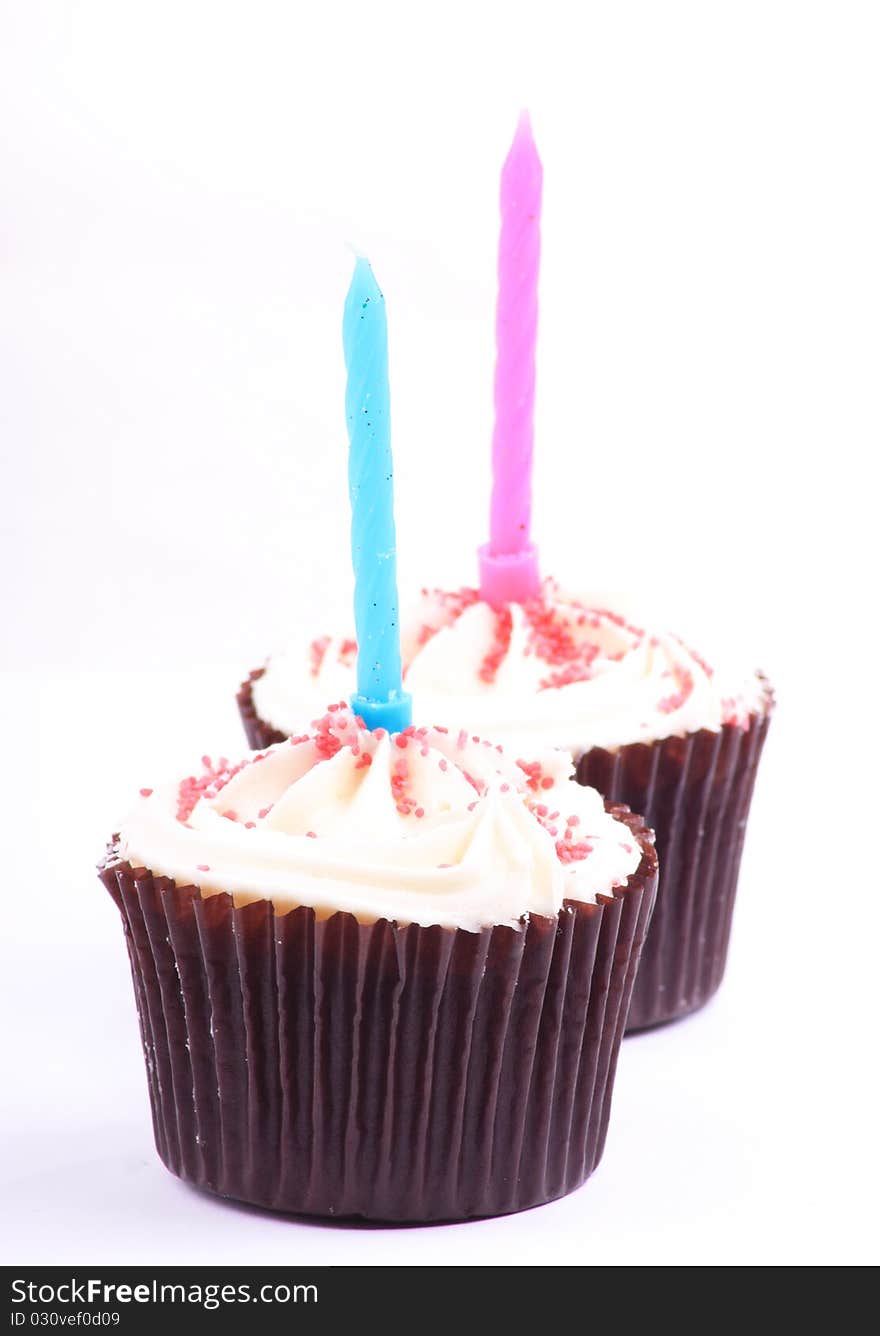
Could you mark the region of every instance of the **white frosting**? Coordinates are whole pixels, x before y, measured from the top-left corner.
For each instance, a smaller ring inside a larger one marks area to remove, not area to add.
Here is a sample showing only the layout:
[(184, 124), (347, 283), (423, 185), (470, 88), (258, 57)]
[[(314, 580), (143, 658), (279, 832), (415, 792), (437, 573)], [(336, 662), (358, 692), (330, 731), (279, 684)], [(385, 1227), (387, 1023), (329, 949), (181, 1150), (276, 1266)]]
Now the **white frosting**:
[[(566, 596), (549, 580), (540, 601), (498, 612), (476, 598), (475, 590), (448, 594), (428, 590), (404, 621), (402, 645), (406, 686), (414, 695), (420, 715), (489, 735), (516, 752), (557, 746), (578, 754), (594, 746), (608, 749), (706, 729), (717, 731), (726, 722), (746, 724), (751, 713), (765, 709), (764, 684), (754, 671), (724, 672), (712, 667), (673, 634), (648, 631), (597, 605)], [(324, 637), (308, 646), (298, 643), (272, 657), (252, 690), (259, 718), (286, 733), (328, 699), (347, 697), (353, 688), (354, 640)]]
[(368, 731), (341, 705), (314, 724), (311, 732), (252, 755), (238, 767), (207, 765), (203, 775), (163, 789), (147, 790), (120, 832), (120, 854), (133, 864), (201, 888), (203, 894), (230, 892), (238, 904), (267, 897), (281, 913), (305, 904), (324, 916), (345, 909), (364, 921), (392, 920), (475, 930), (494, 924), (518, 925), (527, 913), (555, 916), (566, 898), (588, 903), (624, 884), (640, 863), (640, 847), (627, 826), (609, 816), (597, 791), (571, 783), (572, 763), (564, 752), (551, 752), (532, 763), (514, 759), (496, 747), (462, 733), (424, 728), (394, 737)]

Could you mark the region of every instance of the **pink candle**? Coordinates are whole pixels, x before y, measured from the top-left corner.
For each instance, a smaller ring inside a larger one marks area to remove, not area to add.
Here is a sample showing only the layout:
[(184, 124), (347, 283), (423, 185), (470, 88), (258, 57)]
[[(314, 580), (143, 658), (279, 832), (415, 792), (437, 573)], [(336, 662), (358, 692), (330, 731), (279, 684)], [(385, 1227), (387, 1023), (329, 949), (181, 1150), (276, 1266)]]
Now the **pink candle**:
[(498, 268), (499, 281), (496, 320), (495, 422), (492, 453), (493, 479), (489, 543), (479, 550), (481, 596), (495, 606), (536, 596), (540, 586), (536, 550), (530, 540), (536, 332), (538, 309), (537, 295), (540, 249), (540, 222), (542, 170), (527, 113), (523, 113), (501, 175), (501, 227)]

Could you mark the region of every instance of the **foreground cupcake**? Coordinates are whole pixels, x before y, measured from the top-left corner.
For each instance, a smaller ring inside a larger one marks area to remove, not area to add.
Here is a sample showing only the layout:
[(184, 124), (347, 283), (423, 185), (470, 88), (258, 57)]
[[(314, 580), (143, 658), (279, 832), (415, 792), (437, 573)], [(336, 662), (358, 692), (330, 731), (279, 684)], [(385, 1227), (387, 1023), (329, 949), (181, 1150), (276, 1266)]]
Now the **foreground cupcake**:
[[(416, 693), (427, 717), (495, 738), (516, 758), (550, 747), (564, 747), (575, 761), (577, 779), (641, 813), (656, 832), (663, 883), (630, 1008), (629, 1028), (641, 1028), (675, 1018), (700, 1006), (717, 988), (723, 975), (747, 814), (773, 701), (768, 684), (758, 672), (718, 670), (674, 635), (646, 630), (611, 610), (567, 596), (547, 580), (536, 598), (494, 609), (473, 589), (425, 592), (402, 624), (404, 684)], [(353, 637), (324, 635), (276, 654), (239, 691), (239, 706), (252, 747), (288, 736), (294, 721), (340, 691), (358, 650)]]
[(456, 1218), (520, 1210), (569, 1192), (590, 1174), (603, 1150), (617, 1055), (658, 878), (652, 839), (641, 819), (570, 783), (571, 764), (561, 752), (516, 762), (481, 738), (434, 728), (371, 731), (340, 705), (305, 732), (231, 766), (225, 760), (168, 788), (144, 791), (110, 848), (100, 876), (121, 910), (132, 968), (159, 1154), (172, 1173), (213, 1192), (286, 1211), (404, 1221)]
[(540, 753), (524, 762), (460, 728), (414, 728), (401, 677), (384, 302), (368, 264), (359, 258), (346, 302), (344, 327), (356, 623), (361, 643), (352, 706), (333, 706), (312, 728), (231, 766), (224, 760), (165, 790), (142, 789), (141, 803), (111, 845), (100, 875), (123, 913), (145, 1050), (157, 1146), (167, 1166), (190, 1182), (225, 1195), (288, 1211), (400, 1221), (456, 1218), (519, 1210), (568, 1192), (592, 1172), (604, 1145), (616, 1060), (658, 877), (652, 836), (639, 818), (570, 783), (571, 761), (564, 753)]

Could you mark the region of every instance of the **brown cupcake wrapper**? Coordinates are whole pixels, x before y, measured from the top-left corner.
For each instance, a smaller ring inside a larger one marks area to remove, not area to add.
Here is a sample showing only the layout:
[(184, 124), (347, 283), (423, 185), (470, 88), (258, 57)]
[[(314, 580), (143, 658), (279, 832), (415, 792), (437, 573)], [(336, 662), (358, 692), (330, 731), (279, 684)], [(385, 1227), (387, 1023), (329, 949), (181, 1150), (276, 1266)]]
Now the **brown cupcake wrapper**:
[(604, 1146), (616, 1063), (641, 950), (656, 895), (657, 861), (651, 832), (624, 807), (608, 805), (638, 838), (643, 858), (631, 879), (595, 905), (567, 901), (557, 918), (531, 917), (520, 930), (501, 926), (474, 932), (379, 921), (368, 926), (344, 911), (322, 920), (308, 907), (276, 915), (269, 900), (235, 907), (229, 894), (206, 895), (121, 860), (112, 845), (99, 874), (122, 914), (143, 1041), (157, 1150), (168, 1169), (199, 1188), (285, 1212), (406, 1222), (465, 1218), (520, 1210), (559, 1197), (581, 1184), (596, 1166)]
[(255, 750), (261, 750), (273, 744), (284, 740), (287, 735), (262, 720), (256, 710), (253, 698), (253, 684), (265, 674), (265, 666), (252, 671), (239, 689), (236, 698), (249, 746)]
[(719, 987), (724, 973), (745, 830), (760, 757), (774, 704), (771, 686), (764, 680), (764, 707), (750, 716), (747, 726), (724, 725), (718, 732), (703, 730), (684, 736), (624, 746), (614, 752), (593, 748), (576, 759), (576, 776), (579, 782), (597, 788), (609, 802), (622, 802), (641, 814), (655, 832), (660, 871), (660, 887), (648, 939), (644, 948), (629, 1015), (628, 1033), (677, 1019), (703, 1006)]

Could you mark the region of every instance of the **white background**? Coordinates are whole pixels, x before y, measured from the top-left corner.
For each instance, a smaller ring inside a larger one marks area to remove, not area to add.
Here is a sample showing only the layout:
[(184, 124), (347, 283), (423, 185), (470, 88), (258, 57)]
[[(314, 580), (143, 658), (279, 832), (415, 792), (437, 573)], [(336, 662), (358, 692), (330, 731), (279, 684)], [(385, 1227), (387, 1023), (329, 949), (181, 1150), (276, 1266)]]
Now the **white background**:
[[(199, 1262), (826, 1264), (877, 1261), (876, 453), (878, 446), (878, 24), (872, 3), (445, 3), (433, 10), (402, 4), (6, 3), (0, 21), (2, 566), (4, 851), (3, 1262), (30, 1263)], [(567, 582), (635, 589), (667, 616), (723, 634), (771, 673), (780, 697), (751, 820), (728, 978), (715, 1003), (687, 1023), (624, 1043), (605, 1159), (591, 1182), (567, 1200), (514, 1218), (419, 1231), (338, 1228), (244, 1211), (190, 1191), (163, 1170), (153, 1150), (128, 969), (115, 910), (92, 872), (104, 842), (139, 786), (189, 769), (201, 752), (241, 749), (233, 689), (292, 625), (328, 629), (349, 615), (340, 318), (354, 242), (369, 253), (389, 304), (401, 584), (469, 580), (486, 529), (498, 171), (522, 104), (529, 104), (545, 167), (535, 528), (545, 568)]]

